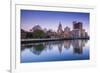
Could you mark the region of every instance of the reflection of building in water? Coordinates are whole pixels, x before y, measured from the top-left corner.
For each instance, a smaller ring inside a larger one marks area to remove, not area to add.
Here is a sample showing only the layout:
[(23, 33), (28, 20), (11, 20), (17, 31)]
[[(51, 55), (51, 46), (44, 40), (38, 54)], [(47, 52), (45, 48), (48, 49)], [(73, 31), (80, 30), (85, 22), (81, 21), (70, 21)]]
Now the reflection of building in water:
[(63, 44), (63, 42), (61, 41), (48, 41), (50, 42), (46, 42), (46, 46), (49, 50), (53, 49), (53, 48), (56, 44), (58, 47), (59, 44)]
[[(48, 51), (52, 51), (53, 49), (57, 49), (61, 55), (62, 51), (64, 51), (64, 49), (69, 49), (70, 49), (71, 45), (73, 48), (73, 52), (78, 54), (82, 54), (83, 50), (83, 48), (88, 40), (66, 40), (68, 41), (65, 40), (63, 41), (56, 41), (42, 42), (36, 43), (26, 44), (22, 44), (21, 47), (21, 51), (24, 51), (24, 49), (29, 49), (33, 54), (37, 55), (41, 55), (41, 53), (48, 50)], [(68, 50), (66, 50), (66, 51), (67, 51)]]
[(32, 44), (21, 44), (21, 51), (25, 51), (24, 50), (32, 47)]
[(69, 49), (71, 44), (71, 41), (64, 41), (64, 48)]
[(83, 50), (84, 45), (85, 47), (85, 42), (81, 40), (73, 40), (72, 43), (73, 48), (73, 52), (78, 54), (82, 54)]
[(52, 50), (53, 47), (51, 42), (46, 42), (46, 47), (50, 50)]
[(58, 45), (58, 49), (61, 54), (62, 52), (63, 43), (59, 43)]

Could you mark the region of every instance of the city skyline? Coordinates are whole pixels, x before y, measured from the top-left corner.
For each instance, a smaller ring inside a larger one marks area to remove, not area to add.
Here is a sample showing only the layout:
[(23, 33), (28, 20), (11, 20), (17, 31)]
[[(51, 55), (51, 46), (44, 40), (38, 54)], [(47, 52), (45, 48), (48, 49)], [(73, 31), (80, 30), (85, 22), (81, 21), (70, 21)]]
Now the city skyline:
[(75, 21), (79, 21), (83, 23), (83, 26), (87, 33), (89, 34), (89, 13), (84, 13), (80, 12), (82, 13), (78, 12), (62, 12), (58, 11), (60, 12), (56, 11), (47, 11), (33, 10), (21, 10), (21, 28), (27, 31), (28, 31), (33, 27), (37, 25), (40, 25), (44, 30), (45, 28), (49, 30), (50, 29), (55, 30), (53, 31), (57, 31), (58, 25), (59, 27), (59, 23), (60, 21), (62, 25), (62, 29), (64, 29), (67, 25), (72, 31), (73, 25), (72, 26), (73, 23), (71, 22)]

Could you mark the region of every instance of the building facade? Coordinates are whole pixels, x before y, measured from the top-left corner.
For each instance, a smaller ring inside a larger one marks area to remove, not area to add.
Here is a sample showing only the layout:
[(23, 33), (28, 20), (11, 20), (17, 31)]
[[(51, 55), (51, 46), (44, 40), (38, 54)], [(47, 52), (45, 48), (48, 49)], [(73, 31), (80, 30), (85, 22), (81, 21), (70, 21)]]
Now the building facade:
[(71, 37), (76, 38), (84, 38), (88, 37), (87, 33), (86, 32), (84, 28), (83, 30), (83, 23), (82, 22), (78, 22), (74, 21), (73, 24), (73, 30), (71, 32)]

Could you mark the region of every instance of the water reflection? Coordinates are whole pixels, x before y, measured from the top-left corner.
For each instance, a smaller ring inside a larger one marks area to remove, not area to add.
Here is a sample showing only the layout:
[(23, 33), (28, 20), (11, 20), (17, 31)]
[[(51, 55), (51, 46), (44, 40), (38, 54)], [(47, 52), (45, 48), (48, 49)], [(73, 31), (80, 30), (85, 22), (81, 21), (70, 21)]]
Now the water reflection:
[[(87, 44), (88, 40), (66, 40), (68, 41), (64, 40), (65, 41), (53, 41), (45, 42), (35, 43), (21, 44), (21, 62), (24, 62), (26, 58), (25, 59), (25, 54), (23, 54), (23, 51), (24, 53), (27, 48), (33, 55), (37, 55), (35, 57), (40, 56), (44, 57), (42, 56), (47, 54), (48, 56), (48, 60), (46, 59), (44, 59), (40, 58), (44, 61), (49, 61), (50, 59), (49, 58), (49, 57), (51, 53), (54, 58), (53, 54), (57, 55), (58, 57), (58, 55), (61, 56), (58, 54), (62, 54), (65, 55), (65, 58), (59, 57), (59, 59), (57, 57), (57, 60), (61, 60), (64, 59), (64, 60), (68, 58), (67, 57), (68, 55), (73, 54), (73, 56), (72, 55), (70, 56), (74, 58), (71, 58), (72, 59), (74, 59), (76, 57), (78, 58), (75, 59), (81, 59), (83, 58), (79, 58), (78, 56), (75, 56), (75, 54), (81, 55), (83, 52), (85, 46), (86, 49), (85, 45)], [(85, 59), (89, 59), (89, 51), (83, 55), (88, 57)], [(33, 58), (32, 62), (33, 61), (34, 63), (34, 59), (36, 61), (38, 61)], [(88, 49), (89, 50), (89, 44), (87, 47)], [(70, 53), (68, 53), (68, 50), (70, 50)], [(50, 60), (55, 60), (56, 59), (52, 59)], [(29, 52), (28, 56), (30, 54)], [(69, 59), (70, 60), (70, 58)]]

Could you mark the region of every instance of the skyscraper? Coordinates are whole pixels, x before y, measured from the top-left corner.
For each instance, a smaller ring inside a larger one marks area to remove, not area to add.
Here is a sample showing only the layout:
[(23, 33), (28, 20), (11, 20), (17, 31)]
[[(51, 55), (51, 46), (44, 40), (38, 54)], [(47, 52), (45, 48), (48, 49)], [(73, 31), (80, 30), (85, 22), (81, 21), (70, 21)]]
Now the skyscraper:
[(84, 23), (80, 22), (73, 21), (73, 29), (83, 29), (83, 24)]
[(83, 23), (82, 22), (78, 22), (74, 21), (73, 24), (73, 29), (71, 33), (71, 36), (75, 38), (82, 38), (87, 37), (85, 33), (85, 29), (83, 29)]

